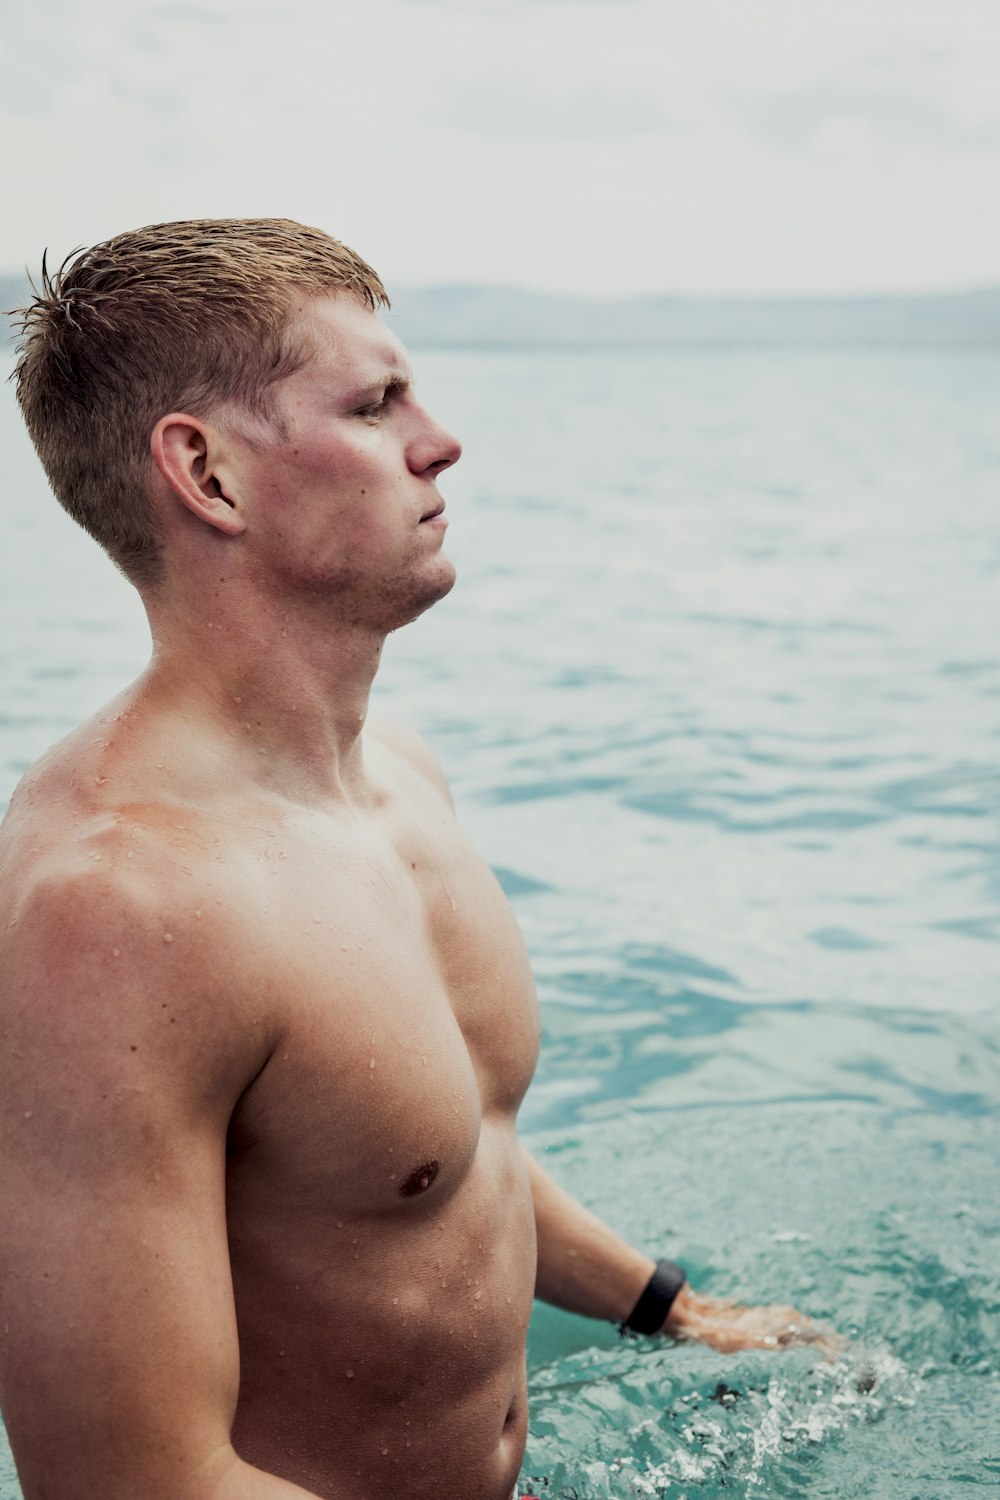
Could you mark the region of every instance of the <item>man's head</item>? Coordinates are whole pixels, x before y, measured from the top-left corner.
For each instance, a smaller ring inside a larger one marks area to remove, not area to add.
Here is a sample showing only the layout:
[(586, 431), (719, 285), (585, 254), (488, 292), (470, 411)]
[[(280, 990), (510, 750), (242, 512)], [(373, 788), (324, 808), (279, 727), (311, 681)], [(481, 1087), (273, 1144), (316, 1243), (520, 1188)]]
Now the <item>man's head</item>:
[(355, 253), (321, 231), (282, 219), (191, 221), (157, 225), (120, 235), (76, 256), (53, 277), (43, 268), (41, 288), (21, 315), (23, 331), (16, 372), (18, 398), (33, 441), (58, 500), (138, 585), (155, 584), (162, 574), (161, 535), (149, 497), (150, 434), (166, 412), (180, 409), (203, 418), (227, 406), (261, 420), (272, 417), (272, 388), (300, 367), (310, 354), (291, 337), (292, 312), (303, 299), (347, 290), (373, 309), (389, 302), (378, 276)]

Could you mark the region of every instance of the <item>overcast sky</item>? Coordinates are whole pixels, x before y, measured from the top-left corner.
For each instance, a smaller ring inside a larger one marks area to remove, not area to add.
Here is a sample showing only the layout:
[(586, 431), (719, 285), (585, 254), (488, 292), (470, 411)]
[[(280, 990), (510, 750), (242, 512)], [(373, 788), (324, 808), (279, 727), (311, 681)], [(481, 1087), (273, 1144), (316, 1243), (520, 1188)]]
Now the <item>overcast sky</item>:
[(484, 281), (588, 292), (902, 290), (1000, 283), (1000, 0), (352, 0), (230, 0), (153, 4), (143, 0), (4, 0), (3, 191), (0, 267), (15, 270), (128, 227), (182, 216), (285, 215), (322, 225), (370, 259), (390, 285)]

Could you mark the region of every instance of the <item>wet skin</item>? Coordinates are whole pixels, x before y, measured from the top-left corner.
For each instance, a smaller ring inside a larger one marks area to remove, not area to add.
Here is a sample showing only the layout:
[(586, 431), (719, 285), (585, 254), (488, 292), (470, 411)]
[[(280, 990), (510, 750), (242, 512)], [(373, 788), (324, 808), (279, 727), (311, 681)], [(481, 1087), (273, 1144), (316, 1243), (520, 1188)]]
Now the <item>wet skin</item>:
[(50, 754), (19, 788), (0, 842), (0, 925), (6, 937), (4, 1124), (13, 1135), (2, 1186), (15, 1211), (0, 1244), (3, 1314), (12, 1320), (2, 1400), (26, 1495), (79, 1496), (283, 1496), (277, 1475), (317, 1497), (440, 1494), (440, 1488), (502, 1500), (515, 1481), (526, 1435), (525, 1336), (535, 1284), (535, 1225), (529, 1174), (513, 1126), (538, 1055), (539, 1016), (523, 944), (497, 882), (460, 833), (439, 768), (416, 737), (367, 719), (368, 695), (385, 635), (447, 593), (453, 582), (436, 479), (461, 450), (415, 399), (406, 352), (364, 304), (349, 296), (305, 301), (292, 323), (306, 358), (275, 392), (274, 423), (168, 414), (153, 432), (153, 496), (164, 526), (169, 579), (147, 604), (156, 650), (142, 681)]
[[(126, 1015), (88, 1001), (85, 1016), (58, 1016), (60, 1037), (47, 1043), (55, 1097), (86, 1069), (98, 1073), (129, 1167), (99, 1141), (60, 1142), (57, 1173), (114, 1193), (101, 1218), (111, 1253), (133, 1272), (137, 1255), (166, 1302), (208, 1282), (235, 1318), (241, 1362), (232, 1433), (240, 1457), (317, 1495), (436, 1496), (442, 1487), (503, 1500), (517, 1476), (526, 1433), (525, 1337), (535, 1282), (535, 1231), (529, 1181), (513, 1123), (537, 1058), (538, 1012), (524, 948), (499, 886), (459, 831), (446, 792), (423, 752), (397, 731), (365, 731), (370, 800), (364, 810), (308, 810), (273, 796), (211, 795), (225, 768), (204, 742), (194, 757), (184, 727), (122, 703), (51, 757), (19, 792), (8, 827), (5, 875), (29, 849), (36, 882), (72, 858), (80, 905), (59, 923), (90, 983), (130, 997)], [(120, 1310), (80, 1282), (53, 1251), (54, 1300), (98, 1341), (136, 1345), (142, 1297)], [(164, 1410), (190, 1421), (172, 1375), (132, 1348), (131, 1375)], [(155, 1101), (132, 1121), (130, 1101), (163, 1086), (166, 1090), (202, 1121), (175, 1132)], [(188, 1356), (196, 1398), (220, 1367), (211, 1339)], [(158, 1240), (137, 1245), (135, 1227), (155, 1218)]]
[(250, 876), (269, 905), (267, 940), (289, 1004), (280, 1048), (241, 1102), (229, 1133), (228, 1217), (243, 1372), (233, 1440), (245, 1457), (325, 1495), (331, 1476), (373, 1494), (398, 1494), (403, 1470), (409, 1495), (439, 1494), (442, 1484), (465, 1493), (505, 1496), (516, 1478), (527, 1428), (524, 1344), (535, 1279), (535, 1230), (529, 1183), (514, 1131), (515, 1112), (535, 1066), (538, 1013), (523, 946), (495, 880), (462, 838), (441, 790), (383, 744), (367, 754), (379, 787), (377, 810), (366, 826), (335, 827), (323, 819), (284, 818), (272, 825), (270, 857)]

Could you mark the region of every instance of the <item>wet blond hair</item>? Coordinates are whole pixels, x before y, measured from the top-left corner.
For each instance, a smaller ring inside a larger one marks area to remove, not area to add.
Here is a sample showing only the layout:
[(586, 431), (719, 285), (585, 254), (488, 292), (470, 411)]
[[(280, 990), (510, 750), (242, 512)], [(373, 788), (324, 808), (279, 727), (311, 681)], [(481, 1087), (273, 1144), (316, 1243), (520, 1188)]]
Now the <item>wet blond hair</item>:
[(148, 226), (73, 255), (51, 276), (43, 259), (40, 289), (32, 283), (33, 301), (18, 312), (20, 339), (14, 376), (18, 400), (30, 434), (57, 499), (136, 585), (155, 584), (163, 577), (162, 538), (149, 496), (150, 435), (160, 416), (177, 409), (205, 418), (224, 402), (264, 419), (270, 417), (273, 386), (303, 364), (309, 352), (289, 339), (289, 325), (296, 294), (321, 295), (346, 289), (374, 308), (389, 302), (377, 274), (351, 250), (318, 229), (282, 219), (189, 220)]

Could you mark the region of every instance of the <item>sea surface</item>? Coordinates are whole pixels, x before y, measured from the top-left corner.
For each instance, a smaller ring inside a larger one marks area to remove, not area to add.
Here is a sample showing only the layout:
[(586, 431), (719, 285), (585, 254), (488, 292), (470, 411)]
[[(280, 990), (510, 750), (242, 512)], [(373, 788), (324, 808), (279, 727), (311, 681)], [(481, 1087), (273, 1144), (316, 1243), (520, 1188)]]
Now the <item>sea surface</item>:
[[(460, 581), (447, 601), (391, 642), (377, 696), (427, 735), (450, 775), (461, 816), (514, 902), (536, 969), (545, 1031), (539, 1074), (522, 1110), (522, 1131), (557, 1178), (638, 1244), (684, 1262), (698, 1288), (755, 1301), (792, 1301), (843, 1331), (851, 1347), (834, 1365), (805, 1349), (723, 1356), (698, 1345), (620, 1340), (613, 1329), (538, 1307), (528, 1346), (533, 1420), (525, 1470), (550, 1499), (809, 1497), (813, 1500), (971, 1500), (1000, 1490), (1000, 351), (938, 353), (713, 348), (662, 352), (416, 351), (423, 399), (464, 438), (467, 455), (443, 483)], [(35, 757), (143, 667), (149, 641), (134, 594), (49, 498), (6, 390), (0, 408), (0, 804)], [(9, 1458), (0, 1452), (0, 1500), (19, 1495)]]

